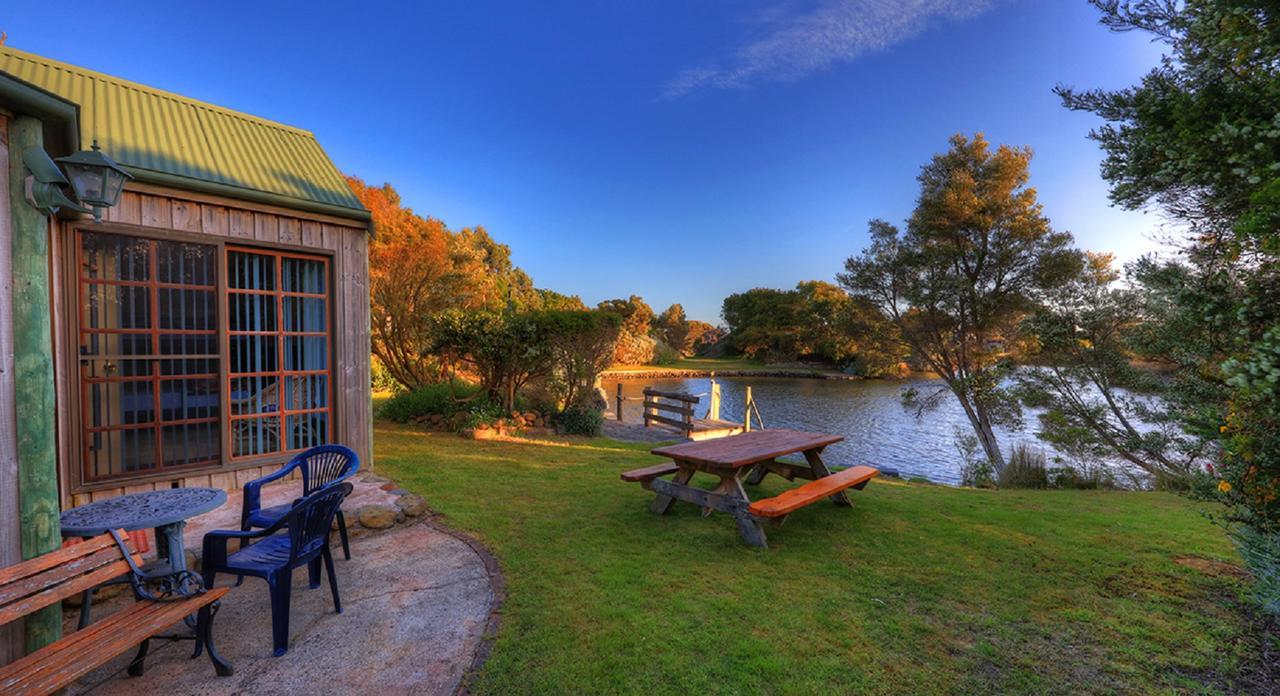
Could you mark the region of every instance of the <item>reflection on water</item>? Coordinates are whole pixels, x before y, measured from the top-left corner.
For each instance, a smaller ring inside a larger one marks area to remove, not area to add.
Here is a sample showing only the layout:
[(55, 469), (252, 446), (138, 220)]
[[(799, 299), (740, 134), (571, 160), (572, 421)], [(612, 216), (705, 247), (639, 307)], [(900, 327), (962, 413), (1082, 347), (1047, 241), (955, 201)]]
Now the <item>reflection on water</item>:
[[(811, 379), (720, 377), (722, 400), (721, 418), (742, 421), (745, 387), (749, 385), (767, 427), (828, 432), (843, 435), (846, 440), (828, 448), (823, 457), (831, 466), (866, 464), (885, 469), (896, 469), (903, 477), (922, 476), (937, 482), (959, 484), (960, 459), (953, 440), (956, 427), (973, 432), (962, 410), (952, 396), (945, 399), (940, 407), (917, 418), (914, 411), (903, 408), (900, 395), (903, 388), (913, 386), (925, 393), (942, 385), (936, 380), (880, 380), (834, 381)], [(641, 392), (645, 386), (702, 395), (696, 414), (703, 417), (708, 407), (709, 379), (622, 380), (624, 396), (630, 397), (624, 404), (624, 421), (638, 423), (642, 417)], [(1029, 412), (1023, 431), (996, 430), (1005, 451), (1016, 442), (1023, 441), (1051, 455), (1049, 448), (1033, 436), (1034, 418)], [(605, 380), (604, 386), (612, 408), (617, 382)]]

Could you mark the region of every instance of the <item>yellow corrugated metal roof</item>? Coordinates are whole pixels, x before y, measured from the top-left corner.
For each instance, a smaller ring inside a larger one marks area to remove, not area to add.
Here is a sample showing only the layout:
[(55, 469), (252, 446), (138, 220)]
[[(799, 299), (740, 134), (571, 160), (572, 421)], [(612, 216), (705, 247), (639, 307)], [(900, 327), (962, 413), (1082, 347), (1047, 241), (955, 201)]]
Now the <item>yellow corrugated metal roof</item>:
[(0, 70), (80, 106), (80, 148), (88, 148), (96, 138), (105, 152), (141, 179), (174, 184), (174, 178), (217, 185), (233, 196), (236, 189), (264, 193), (305, 204), (349, 210), (356, 218), (367, 219), (367, 213), (312, 134), (313, 133), (0, 45)]

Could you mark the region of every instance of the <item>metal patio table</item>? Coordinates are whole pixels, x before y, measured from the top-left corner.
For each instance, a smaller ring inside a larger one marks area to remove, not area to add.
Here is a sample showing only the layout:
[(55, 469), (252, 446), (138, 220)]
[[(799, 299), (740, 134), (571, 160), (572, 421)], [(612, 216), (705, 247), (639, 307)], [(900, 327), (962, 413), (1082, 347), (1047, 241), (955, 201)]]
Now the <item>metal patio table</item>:
[[(61, 532), (63, 537), (89, 538), (117, 529), (133, 531), (154, 527), (159, 562), (147, 569), (160, 573), (177, 573), (188, 570), (183, 536), (186, 520), (220, 507), (228, 500), (226, 492), (216, 488), (191, 487), (166, 489), (129, 494), (93, 502), (64, 511), (61, 515)], [(92, 589), (85, 592), (81, 611), (80, 628), (86, 626), (90, 620)]]

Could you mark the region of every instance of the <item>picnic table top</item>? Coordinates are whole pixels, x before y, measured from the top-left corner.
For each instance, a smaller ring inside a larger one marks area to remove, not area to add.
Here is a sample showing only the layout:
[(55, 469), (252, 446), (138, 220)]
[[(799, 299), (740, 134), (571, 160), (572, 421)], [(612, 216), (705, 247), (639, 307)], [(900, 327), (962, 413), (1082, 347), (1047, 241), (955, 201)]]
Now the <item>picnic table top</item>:
[(651, 453), (680, 461), (719, 467), (740, 468), (797, 452), (818, 449), (845, 439), (839, 435), (779, 429), (753, 431), (716, 439), (682, 443), (652, 449)]

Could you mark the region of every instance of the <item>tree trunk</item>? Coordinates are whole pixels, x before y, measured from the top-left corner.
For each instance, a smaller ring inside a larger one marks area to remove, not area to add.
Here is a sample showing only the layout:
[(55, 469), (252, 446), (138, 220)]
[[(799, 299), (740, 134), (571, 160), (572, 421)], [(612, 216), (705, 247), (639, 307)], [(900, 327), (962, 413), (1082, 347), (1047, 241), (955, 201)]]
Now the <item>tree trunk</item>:
[(969, 420), (989, 462), (997, 476), (1004, 470), (1006, 463), (999, 445), (998, 439), (994, 433), (989, 415), (985, 407), (980, 404), (971, 402), (966, 393), (953, 387), (952, 390), (960, 402)]

